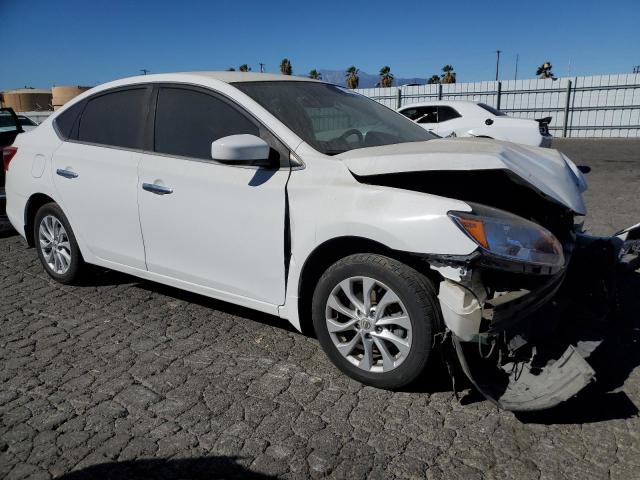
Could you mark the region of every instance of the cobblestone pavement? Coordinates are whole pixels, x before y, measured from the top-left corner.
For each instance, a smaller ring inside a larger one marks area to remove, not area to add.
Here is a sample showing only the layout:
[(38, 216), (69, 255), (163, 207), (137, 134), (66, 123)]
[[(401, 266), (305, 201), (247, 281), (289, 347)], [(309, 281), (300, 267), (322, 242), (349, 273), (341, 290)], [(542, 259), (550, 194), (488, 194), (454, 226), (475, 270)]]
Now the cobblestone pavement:
[[(0, 239), (0, 478), (203, 478), (301, 477), (473, 479), (640, 478), (640, 426), (636, 406), (640, 404), (640, 368), (638, 303), (639, 273), (625, 281), (629, 307), (616, 336), (602, 354), (601, 363), (606, 366), (597, 384), (557, 410), (525, 416), (499, 411), (470, 392), (461, 401), (455, 399), (446, 375), (436, 365), (418, 386), (404, 392), (391, 392), (364, 387), (340, 374), (325, 357), (315, 340), (296, 333), (278, 319), (112, 272), (98, 272), (85, 287), (63, 287), (46, 277), (35, 255), (16, 235)], [(637, 188), (640, 171), (640, 142), (633, 149), (621, 141), (616, 148), (627, 148), (627, 156), (607, 163), (609, 151), (574, 142), (557, 142), (561, 149), (591, 154), (576, 162), (593, 164), (592, 191), (587, 198), (592, 210), (594, 231), (639, 222)]]

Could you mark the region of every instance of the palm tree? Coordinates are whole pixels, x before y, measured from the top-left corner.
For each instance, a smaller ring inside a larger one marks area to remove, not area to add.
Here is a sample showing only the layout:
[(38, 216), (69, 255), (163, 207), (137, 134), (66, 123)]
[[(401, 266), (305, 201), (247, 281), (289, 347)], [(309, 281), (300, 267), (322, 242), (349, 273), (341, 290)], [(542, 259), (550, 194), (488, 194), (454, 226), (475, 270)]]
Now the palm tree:
[(246, 72), (251, 71), (251, 68), (246, 64), (242, 64), (241, 66), (240, 64), (239, 71), (242, 72)]
[(380, 77), (380, 86), (383, 87), (391, 87), (393, 83), (394, 79), (394, 75), (390, 73), (390, 68), (389, 66), (385, 66), (381, 68), (379, 73)]
[(440, 82), (440, 76), (436, 74), (434, 74), (427, 80), (427, 84), (439, 84)]
[(352, 89), (357, 89), (359, 84), (359, 75), (358, 77), (359, 70), (355, 66), (351, 66), (346, 70), (347, 86)]
[(555, 76), (551, 70), (553, 65), (549, 62), (545, 62), (544, 64), (537, 68), (536, 75), (541, 79), (550, 79), (548, 78), (555, 80)]
[(292, 65), (289, 59), (285, 58), (281, 61), (280, 66), (280, 68), (281, 74), (286, 75), (292, 75)]
[(312, 69), (309, 73), (308, 77), (311, 79), (320, 80), (322, 80), (322, 74), (318, 71), (316, 69)]
[(447, 64), (441, 69), (444, 73), (441, 75), (441, 79), (442, 77), (441, 83), (445, 84), (449, 84), (456, 83), (456, 74), (453, 70), (455, 68), (451, 65)]

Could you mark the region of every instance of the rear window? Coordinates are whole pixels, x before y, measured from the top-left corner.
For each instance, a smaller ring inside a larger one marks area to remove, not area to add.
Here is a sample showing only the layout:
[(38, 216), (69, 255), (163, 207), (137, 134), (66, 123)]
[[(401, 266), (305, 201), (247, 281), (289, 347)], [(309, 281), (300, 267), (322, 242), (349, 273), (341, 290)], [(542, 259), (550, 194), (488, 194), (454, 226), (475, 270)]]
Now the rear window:
[(456, 110), (451, 107), (445, 106), (438, 106), (438, 121), (439, 123), (461, 117), (461, 116)]
[(490, 106), (483, 103), (478, 103), (478, 106), (491, 113), (494, 115), (499, 116), (506, 116), (506, 114)]
[(143, 149), (144, 128), (148, 107), (147, 87), (123, 90), (102, 95), (89, 99), (80, 120), (78, 135), (78, 140), (90, 143), (136, 149)]

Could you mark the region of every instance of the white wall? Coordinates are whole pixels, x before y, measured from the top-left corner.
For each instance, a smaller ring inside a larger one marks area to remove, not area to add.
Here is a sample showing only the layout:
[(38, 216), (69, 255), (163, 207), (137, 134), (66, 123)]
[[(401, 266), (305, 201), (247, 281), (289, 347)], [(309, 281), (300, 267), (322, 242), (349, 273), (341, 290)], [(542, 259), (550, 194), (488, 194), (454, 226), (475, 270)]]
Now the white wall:
[[(562, 136), (564, 126), (568, 84), (571, 80), (571, 91), (569, 99), (569, 112), (566, 125), (568, 137), (640, 137), (640, 74), (622, 74), (595, 76), (563, 78), (554, 81), (547, 79), (501, 80), (500, 109), (512, 116), (531, 118), (553, 117), (549, 128), (555, 136)], [(440, 85), (419, 85), (398, 87), (361, 89), (357, 91), (372, 98), (393, 109), (398, 108), (398, 89), (401, 95), (400, 100), (401, 105), (439, 99)], [(497, 108), (498, 101), (498, 81), (480, 82), (442, 85), (442, 99), (481, 101)]]

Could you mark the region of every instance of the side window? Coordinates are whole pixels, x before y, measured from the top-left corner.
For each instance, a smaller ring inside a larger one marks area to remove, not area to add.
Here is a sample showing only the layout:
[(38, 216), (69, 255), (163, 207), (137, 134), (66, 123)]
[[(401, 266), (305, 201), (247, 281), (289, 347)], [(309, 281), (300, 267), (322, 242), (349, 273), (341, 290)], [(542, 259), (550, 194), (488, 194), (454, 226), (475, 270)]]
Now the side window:
[(438, 123), (437, 110), (437, 106), (432, 106), (430, 107), (423, 107), (419, 109), (418, 123), (422, 124), (425, 123)]
[(91, 143), (137, 149), (142, 149), (145, 123), (148, 107), (148, 89), (144, 87), (117, 91), (97, 96), (88, 100), (80, 120), (78, 135), (78, 140)]
[(62, 138), (66, 140), (72, 138), (76, 137), (77, 121), (85, 103), (84, 101), (80, 101), (71, 106), (55, 118), (54, 125), (57, 131)]
[(402, 111), (400, 113), (412, 120), (416, 120), (422, 116), (422, 114), (418, 108), (410, 108)]
[(457, 118), (462, 117), (456, 110), (451, 107), (445, 106), (439, 106), (438, 109), (438, 122), (440, 123)]
[(182, 88), (163, 87), (159, 90), (158, 95), (155, 120), (154, 147), (155, 152), (211, 160), (211, 143), (220, 138), (231, 135), (240, 134), (249, 134), (260, 136), (260, 130), (257, 125), (236, 109), (224, 101), (206, 93)]

